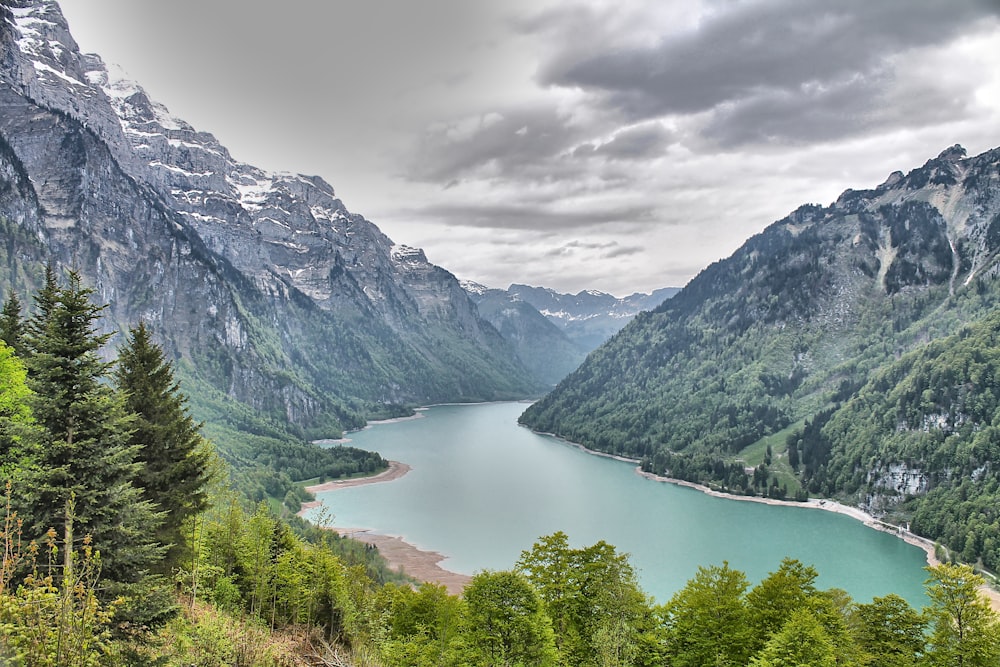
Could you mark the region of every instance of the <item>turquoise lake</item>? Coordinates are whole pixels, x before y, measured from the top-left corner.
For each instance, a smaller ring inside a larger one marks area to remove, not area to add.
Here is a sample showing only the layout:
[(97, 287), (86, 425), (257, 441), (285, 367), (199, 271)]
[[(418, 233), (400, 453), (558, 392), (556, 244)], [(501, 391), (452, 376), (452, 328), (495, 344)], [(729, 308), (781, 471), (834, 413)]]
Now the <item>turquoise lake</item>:
[(629, 554), (643, 589), (663, 603), (695, 574), (699, 565), (718, 565), (726, 561), (756, 583), (788, 556), (817, 567), (821, 588), (840, 587), (859, 602), (890, 593), (899, 594), (916, 607), (924, 606), (925, 553), (892, 536), (869, 528), (849, 517), (815, 509), (766, 505), (712, 497), (692, 489), (645, 479), (635, 473), (635, 465), (593, 455), (551, 437), (539, 435), (516, 425), (525, 403), (435, 406), (421, 412), (423, 418), (377, 425), (349, 435), (352, 446), (378, 451), (386, 458), (410, 464), (412, 471), (396, 481), (348, 488), (319, 494), (336, 526), (362, 528), (400, 537), (422, 549), (447, 555), (442, 567), (469, 575), (483, 569), (508, 569), (539, 537), (562, 529), (576, 548), (604, 540)]

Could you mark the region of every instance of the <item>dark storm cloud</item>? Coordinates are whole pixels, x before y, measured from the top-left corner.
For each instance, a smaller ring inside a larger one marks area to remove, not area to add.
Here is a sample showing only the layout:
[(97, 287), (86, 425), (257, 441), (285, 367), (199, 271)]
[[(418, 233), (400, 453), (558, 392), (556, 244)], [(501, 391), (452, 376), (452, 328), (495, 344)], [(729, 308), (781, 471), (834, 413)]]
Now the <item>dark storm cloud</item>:
[[(790, 116), (800, 113), (798, 134), (830, 133), (825, 123), (841, 108), (855, 121), (866, 122), (893, 67), (904, 64), (892, 58), (906, 59), (909, 50), (947, 43), (987, 17), (995, 17), (998, 11), (996, 1), (884, 0), (840, 0), (769, 0), (719, 6), (690, 31), (666, 35), (655, 44), (635, 46), (627, 43), (595, 52), (579, 49), (579, 40), (563, 33), (567, 46), (542, 68), (542, 82), (563, 87), (577, 87), (599, 94), (604, 105), (634, 119), (722, 110), (714, 128), (718, 136), (741, 133), (721, 127), (729, 118), (735, 123), (753, 119), (752, 107)], [(779, 122), (760, 134), (782, 133)], [(554, 19), (536, 25), (535, 30), (549, 30)], [(734, 113), (732, 108), (747, 104), (745, 113)], [(573, 12), (573, 21), (580, 22), (579, 12)]]
[(556, 211), (539, 207), (535, 205), (501, 204), (494, 205), (486, 204), (445, 205), (429, 205), (411, 213), (414, 217), (438, 220), (450, 225), (478, 228), (493, 228), (497, 229), (539, 231), (571, 230), (626, 223), (645, 225), (658, 224), (659, 220), (654, 207), (642, 204), (575, 211)]

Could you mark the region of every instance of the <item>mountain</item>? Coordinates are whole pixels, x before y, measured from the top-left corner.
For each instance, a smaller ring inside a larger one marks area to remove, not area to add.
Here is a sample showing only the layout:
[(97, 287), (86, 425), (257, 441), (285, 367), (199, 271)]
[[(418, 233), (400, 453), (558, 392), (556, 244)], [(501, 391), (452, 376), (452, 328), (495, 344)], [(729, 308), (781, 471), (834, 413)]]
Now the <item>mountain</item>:
[(679, 288), (664, 288), (656, 290), (650, 294), (638, 293), (622, 298), (598, 291), (582, 291), (575, 295), (559, 293), (551, 289), (518, 284), (511, 284), (507, 291), (509, 295), (531, 305), (566, 333), (569, 338), (587, 351), (595, 349), (616, 333), (640, 312), (653, 309), (678, 292)]
[(463, 287), (477, 305), (480, 315), (494, 326), (506, 340), (514, 346), (521, 361), (538, 379), (551, 387), (581, 364), (588, 351), (569, 338), (562, 330), (530, 304), (504, 290), (489, 288), (471, 281), (462, 281)]
[(422, 251), (394, 243), (366, 218), (349, 211), (321, 177), (270, 173), (238, 161), (210, 134), (193, 129), (93, 55), (80, 53), (56, 2), (38, 0), (12, 0), (0, 6), (0, 219), (4, 232), (0, 260), (0, 289), (14, 288), (26, 303), (46, 263), (76, 268), (109, 306), (104, 326), (119, 331), (142, 319), (158, 333), (201, 417), (217, 430), (235, 429), (269, 438), (328, 436), (363, 424), (367, 416), (404, 413), (406, 405), (525, 397), (541, 390), (510, 345), (484, 320), (453, 274), (428, 262)]
[[(907, 174), (896, 172), (875, 189), (844, 192), (833, 205), (805, 205), (747, 241), (735, 254), (706, 268), (680, 292), (653, 311), (640, 314), (554, 390), (523, 413), (523, 423), (599, 450), (641, 458), (645, 469), (714, 484), (740, 493), (822, 493), (882, 512), (899, 511), (907, 518), (906, 496), (929, 492), (929, 485), (903, 485), (891, 493), (878, 481), (904, 470), (943, 484), (995, 485), (998, 459), (994, 450), (972, 473), (948, 464), (954, 457), (932, 447), (919, 456), (889, 446), (896, 433), (916, 431), (954, 446), (973, 441), (949, 438), (987, 426), (993, 378), (933, 373), (920, 382), (923, 417), (876, 405), (867, 408), (882, 425), (859, 455), (849, 428), (830, 434), (819, 451), (809, 452), (810, 470), (805, 469), (796, 440), (810, 438), (837, 410), (871, 392), (869, 378), (902, 378), (892, 364), (989, 316), (1000, 298), (1000, 148), (970, 158), (956, 145)], [(962, 423), (969, 410), (935, 399), (953, 381), (962, 401), (983, 401), (978, 419)], [(896, 379), (878, 384), (880, 392), (896, 391)]]

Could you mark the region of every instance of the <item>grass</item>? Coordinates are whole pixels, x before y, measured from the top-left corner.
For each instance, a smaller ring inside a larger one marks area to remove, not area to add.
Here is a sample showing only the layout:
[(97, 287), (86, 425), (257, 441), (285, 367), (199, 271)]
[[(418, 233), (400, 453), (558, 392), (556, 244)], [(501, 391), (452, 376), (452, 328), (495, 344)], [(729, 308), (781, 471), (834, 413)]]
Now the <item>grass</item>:
[(780, 485), (784, 485), (790, 497), (802, 486), (787, 460), (787, 439), (790, 434), (803, 429), (805, 418), (789, 425), (780, 431), (764, 437), (740, 451), (734, 457), (734, 461), (743, 462), (746, 467), (756, 467), (764, 463), (768, 446), (770, 446), (772, 454), (772, 460), (769, 470), (775, 477)]

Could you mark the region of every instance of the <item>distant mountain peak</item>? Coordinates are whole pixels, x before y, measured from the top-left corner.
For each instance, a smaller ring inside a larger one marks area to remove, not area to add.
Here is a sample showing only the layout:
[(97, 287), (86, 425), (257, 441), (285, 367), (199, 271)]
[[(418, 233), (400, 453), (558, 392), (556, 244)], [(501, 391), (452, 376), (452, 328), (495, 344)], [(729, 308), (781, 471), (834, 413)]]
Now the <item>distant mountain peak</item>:
[(480, 296), (485, 294), (492, 289), (478, 282), (467, 280), (460, 280), (460, 284), (465, 291), (472, 295)]

